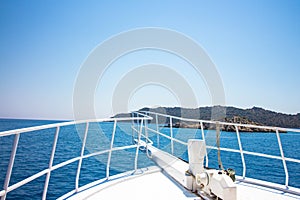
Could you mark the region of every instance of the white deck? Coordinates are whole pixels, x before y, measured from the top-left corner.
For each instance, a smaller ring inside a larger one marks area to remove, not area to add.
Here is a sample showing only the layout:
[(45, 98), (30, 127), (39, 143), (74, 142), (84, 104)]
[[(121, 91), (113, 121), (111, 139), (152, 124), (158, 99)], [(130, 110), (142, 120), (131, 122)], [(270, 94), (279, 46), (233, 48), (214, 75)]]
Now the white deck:
[[(84, 190), (67, 199), (73, 200), (84, 199), (127, 199), (136, 200), (171, 199), (181, 200), (188, 199), (202, 199), (198, 196), (188, 191), (175, 181), (163, 172), (157, 167), (152, 167), (144, 171), (139, 170), (138, 172), (130, 175), (126, 174), (111, 177), (111, 180), (102, 182), (102, 183)], [(292, 194), (280, 192), (280, 191), (260, 186), (237, 181), (237, 195), (239, 200), (264, 200), (268, 199), (273, 200), (293, 200), (300, 199), (300, 197)]]
[(142, 200), (165, 199), (174, 199), (178, 200), (191, 199), (202, 199), (191, 192), (186, 190), (181, 186), (173, 180), (167, 176), (157, 167), (152, 167), (141, 174), (139, 169), (138, 173), (134, 174), (130, 176), (117, 177), (116, 179), (108, 181), (102, 184), (93, 187), (78, 193), (74, 195), (69, 198), (70, 200), (85, 199), (126, 199), (137, 200), (144, 199)]
[[(281, 191), (253, 184), (246, 183), (237, 181), (236, 183), (237, 187), (237, 192), (238, 200), (262, 200), (266, 199), (271, 200), (291, 200), (300, 199), (300, 196), (297, 196), (289, 193), (285, 193)], [(269, 182), (265, 182), (256, 180), (254, 181), (259, 182), (270, 184)], [(300, 192), (298, 188), (297, 192)], [(297, 190), (295, 187), (294, 190)], [(274, 186), (276, 185), (275, 183)]]

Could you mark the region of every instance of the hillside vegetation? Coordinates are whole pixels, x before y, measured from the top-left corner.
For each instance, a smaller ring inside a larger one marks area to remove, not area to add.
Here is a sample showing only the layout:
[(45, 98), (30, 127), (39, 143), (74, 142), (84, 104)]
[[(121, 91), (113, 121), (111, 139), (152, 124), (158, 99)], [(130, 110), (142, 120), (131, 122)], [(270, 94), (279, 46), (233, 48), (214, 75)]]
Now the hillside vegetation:
[[(188, 108), (172, 107), (145, 108), (138, 110), (141, 111), (149, 111), (161, 113), (174, 116), (178, 116), (186, 118), (200, 119), (205, 120), (212, 120), (210, 119), (221, 121), (227, 121), (228, 119), (232, 119), (237, 117), (242, 118), (257, 124), (269, 126), (274, 126), (288, 128), (300, 128), (300, 113), (296, 114), (285, 114), (263, 109), (264, 108), (254, 107), (250, 109), (243, 109), (232, 107), (215, 106), (213, 107), (201, 107), (193, 109)], [(128, 116), (131, 114), (120, 114), (115, 117)], [(218, 115), (214, 115), (215, 112)], [(172, 123), (176, 123), (176, 119), (175, 121)]]

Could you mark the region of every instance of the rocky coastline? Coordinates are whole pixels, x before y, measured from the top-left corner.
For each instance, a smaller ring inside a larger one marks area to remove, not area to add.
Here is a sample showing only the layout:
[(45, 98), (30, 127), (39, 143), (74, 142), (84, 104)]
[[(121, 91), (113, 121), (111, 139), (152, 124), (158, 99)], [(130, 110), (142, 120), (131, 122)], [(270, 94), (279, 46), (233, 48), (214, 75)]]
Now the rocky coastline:
[[(242, 124), (254, 125), (259, 126), (264, 126), (264, 125), (250, 120), (244, 117), (236, 116), (235, 116), (231, 118), (226, 118), (222, 121), (229, 123)], [(275, 132), (275, 130), (265, 128), (247, 127), (241, 126), (237, 126), (239, 132), (261, 132), (265, 133), (270, 132)], [(181, 121), (179, 121), (172, 124), (172, 127), (177, 128), (184, 128), (201, 129), (201, 124), (199, 123), (189, 123)], [(236, 129), (234, 125), (220, 125), (220, 130), (230, 132), (236, 132)], [(215, 124), (203, 123), (203, 128), (206, 130), (212, 130), (216, 129), (216, 125)], [(166, 124), (165, 127), (170, 127), (170, 124)], [(281, 133), (284, 131), (280, 131)]]

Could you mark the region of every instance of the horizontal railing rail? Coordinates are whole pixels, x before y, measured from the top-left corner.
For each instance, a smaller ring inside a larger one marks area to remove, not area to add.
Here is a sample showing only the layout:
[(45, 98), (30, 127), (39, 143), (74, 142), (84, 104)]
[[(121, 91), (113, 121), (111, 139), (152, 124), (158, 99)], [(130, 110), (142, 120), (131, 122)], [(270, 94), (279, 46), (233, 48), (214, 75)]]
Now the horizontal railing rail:
[[(232, 123), (225, 122), (219, 121), (201, 120), (197, 119), (191, 119), (175, 116), (147, 111), (142, 111), (136, 112), (136, 116), (149, 116), (153, 115), (152, 119), (155, 119), (156, 129), (157, 130), (147, 127), (148, 130), (156, 134), (157, 134), (157, 144), (159, 148), (159, 136), (165, 137), (171, 141), (171, 152), (173, 153), (174, 151), (172, 143), (176, 142), (187, 146), (187, 143), (178, 139), (174, 138), (173, 131), (172, 120), (175, 119), (183, 121), (199, 123), (203, 140), (205, 140), (204, 130), (203, 123), (206, 123), (218, 125), (230, 125), (235, 127), (239, 148), (239, 149), (224, 148), (224, 147), (219, 148), (214, 146), (207, 146), (208, 149), (212, 149), (236, 153), (240, 154), (242, 162), (243, 173), (242, 178), (245, 179), (246, 177), (246, 168), (247, 168), (244, 156), (245, 154), (255, 156), (273, 159), (282, 160), (283, 167), (285, 174), (285, 185), (287, 189), (289, 186), (289, 175), (286, 163), (286, 161), (297, 163), (300, 163), (300, 160), (295, 158), (289, 158), (284, 156), (284, 152), (282, 146), (280, 136), (280, 132), (291, 132), (300, 133), (300, 129), (283, 128), (279, 127), (263, 126), (246, 124)], [(238, 127), (247, 127), (252, 128), (273, 130), (276, 134), (278, 145), (280, 152), (280, 156), (272, 155), (261, 153), (243, 150)], [(160, 132), (158, 128), (159, 126), (158, 120), (158, 116), (165, 117), (171, 126), (167, 127), (170, 128), (170, 136)], [(206, 154), (206, 167), (208, 167), (208, 163), (209, 161), (207, 153)]]
[[(51, 176), (51, 172), (55, 170), (70, 164), (78, 161), (78, 164), (75, 182), (75, 189), (69, 193), (74, 193), (80, 191), (79, 184), (79, 177), (81, 169), (82, 160), (91, 157), (103, 154), (108, 153), (108, 159), (106, 165), (106, 179), (109, 179), (110, 162), (113, 151), (117, 151), (122, 150), (136, 148), (135, 158), (134, 163), (134, 169), (137, 170), (137, 160), (139, 149), (140, 141), (138, 140), (137, 144), (121, 146), (119, 147), (113, 147), (116, 128), (117, 122), (123, 122), (135, 120), (140, 121), (142, 125), (147, 120), (151, 120), (152, 118), (148, 116), (141, 117), (114, 118), (100, 119), (96, 119), (73, 121), (57, 123), (26, 128), (12, 130), (0, 132), (0, 137), (11, 136), (15, 136), (13, 143), (10, 157), (5, 180), (3, 188), (0, 192), (1, 200), (5, 200), (8, 193), (38, 178), (42, 176), (46, 175), (42, 199), (46, 199), (47, 195), (49, 181)], [(15, 158), (19, 142), (19, 138), (21, 134), (26, 133), (48, 129), (53, 129), (51, 128), (56, 128), (50, 159), (47, 168), (10, 186), (10, 181), (15, 160)], [(82, 143), (81, 153), (80, 156), (76, 157), (70, 159), (55, 165), (53, 165), (54, 156), (56, 151), (56, 146), (61, 127), (73, 125), (78, 125), (80, 124), (86, 124), (84, 136)], [(85, 146), (89, 128), (89, 123), (99, 123), (101, 122), (113, 122), (114, 124), (111, 141), (109, 149), (104, 150), (91, 153), (84, 155)], [(143, 125), (139, 127), (141, 128), (138, 131), (138, 138), (140, 139), (142, 132)]]
[(29, 132), (47, 129), (66, 126), (73, 125), (77, 125), (86, 123), (107, 122), (111, 122), (117, 119), (117, 121), (123, 121), (140, 120), (144, 119), (151, 120), (152, 118), (148, 116), (143, 116), (145, 117), (132, 117), (112, 118), (96, 119), (82, 120), (63, 122), (50, 124), (37, 126), (25, 128), (16, 129), (12, 130), (4, 131), (0, 132), (0, 137), (5, 136), (11, 135), (15, 135), (21, 133)]

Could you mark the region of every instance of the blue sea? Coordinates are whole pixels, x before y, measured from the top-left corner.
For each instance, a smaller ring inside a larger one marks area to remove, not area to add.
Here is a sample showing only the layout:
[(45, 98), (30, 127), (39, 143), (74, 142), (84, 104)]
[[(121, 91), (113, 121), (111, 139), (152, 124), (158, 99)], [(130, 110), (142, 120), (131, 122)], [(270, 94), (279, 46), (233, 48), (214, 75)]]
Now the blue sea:
[[(11, 178), (10, 185), (14, 184), (48, 167), (54, 137), (56, 129), (50, 129), (30, 132), (21, 134)], [(61, 128), (57, 144), (53, 165), (57, 164), (80, 155), (85, 124), (74, 126), (72, 125)], [(246, 155), (245, 160), (247, 168), (246, 175), (248, 177), (285, 184), (285, 175), (282, 162), (283, 161)], [(78, 162), (74, 162), (52, 172), (48, 188), (47, 199), (55, 199), (72, 190), (75, 188), (75, 180)], [(243, 150), (275, 155), (280, 155), (276, 134), (272, 133), (241, 133), (241, 138)], [(113, 123), (109, 122), (95, 123), (90, 125), (84, 155), (109, 148), (109, 142), (112, 136)], [(82, 186), (88, 183), (105, 177), (106, 173), (106, 162), (109, 154), (104, 154), (84, 159), (82, 163), (79, 185)], [(43, 191), (46, 175), (45, 175), (7, 194), (7, 199), (41, 199)], [(112, 153), (110, 175), (112, 175), (134, 169), (134, 163), (135, 149), (116, 151)], [(11, 150), (14, 138), (12, 135), (5, 137), (0, 137), (0, 186), (2, 191), (5, 178)], [(300, 134), (288, 132), (280, 135), (285, 157), (300, 159)], [(8, 119), (0, 119), (0, 131), (8, 130), (27, 127), (60, 122), (57, 121)], [(114, 147), (133, 144), (133, 140), (137, 135), (130, 129), (131, 123), (117, 123)], [(237, 175), (242, 175), (242, 163), (240, 154), (221, 151), (221, 157), (224, 168), (233, 168)], [(173, 128), (173, 134), (175, 138), (182, 140), (186, 142), (188, 138), (202, 138), (200, 130), (194, 129), (181, 129)], [(300, 188), (300, 164), (287, 162), (287, 166), (289, 171), (289, 185)], [(221, 147), (239, 149), (236, 134), (229, 132), (221, 132)], [(150, 138), (155, 145), (168, 152), (171, 152), (171, 145), (169, 140), (159, 136), (159, 144), (157, 136), (150, 132), (148, 132)], [(174, 154), (179, 157), (186, 160), (188, 158), (185, 146), (174, 142)], [(144, 152), (139, 152), (138, 165), (139, 168), (145, 167), (153, 165), (152, 161), (148, 159)], [(217, 155), (217, 150), (208, 150), (209, 163), (209, 167), (214, 168), (218, 168)], [(215, 146), (216, 140), (215, 131), (206, 129), (205, 134), (207, 145)], [(170, 136), (170, 129), (166, 127), (161, 126), (160, 131)], [(155, 124), (149, 124), (150, 128), (156, 129)]]

